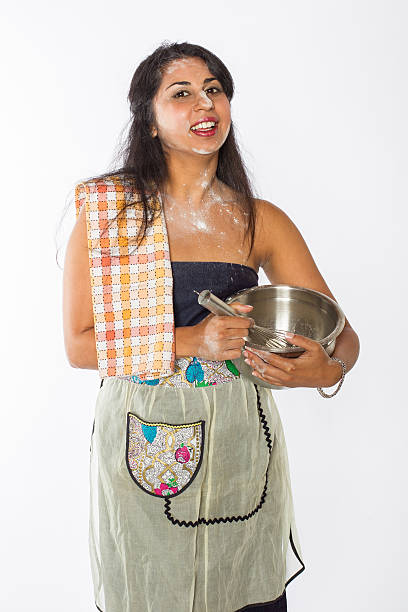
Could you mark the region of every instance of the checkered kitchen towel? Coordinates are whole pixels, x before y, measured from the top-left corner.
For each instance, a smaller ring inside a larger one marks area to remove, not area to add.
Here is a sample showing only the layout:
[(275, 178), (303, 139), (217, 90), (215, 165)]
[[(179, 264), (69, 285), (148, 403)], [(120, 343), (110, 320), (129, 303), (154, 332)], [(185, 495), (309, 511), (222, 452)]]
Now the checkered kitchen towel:
[[(137, 202), (126, 208), (124, 217), (117, 220), (108, 229), (104, 231), (107, 222), (115, 217), (125, 202), (125, 193), (131, 189), (121, 177), (113, 177), (77, 183), (75, 190), (76, 218), (85, 204), (94, 323), (99, 374), (101, 378), (129, 375), (136, 375), (143, 380), (152, 379), (173, 374), (175, 365), (175, 338), (173, 304), (173, 281), (165, 217), (158, 198), (153, 199), (156, 209), (160, 208), (160, 213), (149, 228), (140, 246), (136, 247), (135, 239), (142, 219), (142, 204)], [(132, 244), (127, 243), (132, 237)]]

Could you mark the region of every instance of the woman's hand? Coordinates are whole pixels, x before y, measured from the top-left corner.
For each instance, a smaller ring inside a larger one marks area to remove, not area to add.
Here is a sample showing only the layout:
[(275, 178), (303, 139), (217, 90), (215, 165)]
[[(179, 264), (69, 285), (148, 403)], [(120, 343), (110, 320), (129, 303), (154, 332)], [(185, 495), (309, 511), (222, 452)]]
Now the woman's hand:
[(330, 357), (319, 342), (298, 334), (292, 336), (289, 342), (306, 349), (298, 358), (287, 358), (265, 351), (257, 350), (246, 347), (244, 354), (246, 363), (255, 369), (252, 374), (270, 383), (278, 386), (293, 387), (330, 387), (337, 383), (342, 375), (342, 365)]
[[(197, 357), (210, 360), (217, 360), (236, 359), (241, 357), (242, 348), (245, 344), (245, 337), (248, 336), (248, 328), (253, 325), (254, 320), (248, 317), (221, 316), (210, 313), (207, 317), (194, 326), (194, 334), (196, 335), (197, 353)], [(241, 304), (236, 302), (228, 304), (238, 313), (247, 315), (252, 310), (253, 306)]]

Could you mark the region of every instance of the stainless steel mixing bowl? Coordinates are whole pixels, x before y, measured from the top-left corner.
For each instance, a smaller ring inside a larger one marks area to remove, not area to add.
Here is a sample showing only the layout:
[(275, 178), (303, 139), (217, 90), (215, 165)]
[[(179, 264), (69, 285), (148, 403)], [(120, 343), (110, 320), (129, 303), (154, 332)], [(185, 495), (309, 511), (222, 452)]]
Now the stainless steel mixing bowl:
[[(308, 337), (319, 342), (330, 356), (334, 351), (337, 336), (343, 331), (345, 323), (345, 316), (338, 303), (323, 293), (302, 287), (279, 284), (277, 285), (262, 285), (239, 291), (225, 299), (225, 303), (238, 302), (252, 305), (253, 309), (249, 314), (259, 326), (274, 328), (291, 332)], [(243, 355), (239, 358), (232, 361), (242, 375), (249, 378), (258, 385), (278, 390), (291, 388), (271, 384), (251, 375), (252, 368), (246, 364)], [(305, 350), (300, 347), (292, 347), (284, 349), (276, 349), (269, 351), (287, 358), (296, 358)], [(269, 350), (263, 345), (255, 344), (251, 341), (249, 336), (246, 345), (251, 348)]]

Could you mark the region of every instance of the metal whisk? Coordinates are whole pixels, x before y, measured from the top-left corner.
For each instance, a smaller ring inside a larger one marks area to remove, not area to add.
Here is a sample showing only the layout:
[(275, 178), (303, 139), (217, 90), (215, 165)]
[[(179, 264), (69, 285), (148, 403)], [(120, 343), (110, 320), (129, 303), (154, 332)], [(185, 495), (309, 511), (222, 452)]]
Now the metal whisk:
[[(254, 343), (264, 345), (270, 349), (281, 349), (294, 345), (287, 340), (285, 336), (285, 330), (280, 330), (262, 327), (256, 324), (249, 328), (248, 333)], [(246, 315), (238, 314), (234, 309), (208, 290), (204, 290), (200, 293), (194, 290), (198, 297), (198, 303), (214, 314), (219, 315), (227, 315), (239, 317), (246, 317)]]

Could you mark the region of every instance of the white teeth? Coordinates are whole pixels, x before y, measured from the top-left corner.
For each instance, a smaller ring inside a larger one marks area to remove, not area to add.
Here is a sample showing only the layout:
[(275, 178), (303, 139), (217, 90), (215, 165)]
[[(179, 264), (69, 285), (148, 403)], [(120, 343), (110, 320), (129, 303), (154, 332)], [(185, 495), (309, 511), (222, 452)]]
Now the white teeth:
[(205, 129), (211, 127), (213, 127), (217, 124), (214, 122), (203, 122), (192, 127), (191, 129), (194, 130), (201, 129)]

